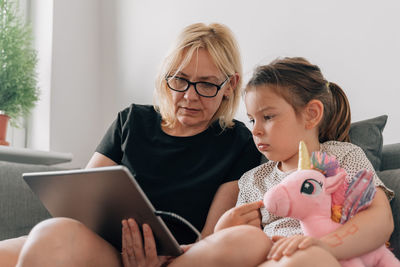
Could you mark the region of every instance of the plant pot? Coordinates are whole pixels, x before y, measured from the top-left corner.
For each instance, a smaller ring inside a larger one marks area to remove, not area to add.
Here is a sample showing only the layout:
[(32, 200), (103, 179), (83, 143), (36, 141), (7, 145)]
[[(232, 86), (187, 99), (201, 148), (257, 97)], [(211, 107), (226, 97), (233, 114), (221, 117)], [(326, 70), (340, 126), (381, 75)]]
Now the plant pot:
[(9, 144), (10, 143), (6, 141), (7, 128), (9, 119), (9, 116), (5, 115), (1, 110), (0, 112), (0, 145), (3, 145), (8, 146)]

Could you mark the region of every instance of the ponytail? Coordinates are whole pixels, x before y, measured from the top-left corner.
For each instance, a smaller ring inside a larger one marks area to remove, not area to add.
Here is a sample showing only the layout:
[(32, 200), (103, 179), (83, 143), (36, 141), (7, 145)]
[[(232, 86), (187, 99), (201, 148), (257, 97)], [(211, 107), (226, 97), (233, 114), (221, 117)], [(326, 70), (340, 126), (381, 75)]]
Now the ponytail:
[(324, 114), (319, 127), (319, 142), (333, 141), (350, 142), (349, 133), (351, 119), (349, 102), (343, 90), (337, 84), (327, 82), (318, 66), (312, 64), (304, 58), (296, 57), (291, 58), (276, 59), (268, 65), (260, 66), (255, 70), (253, 76), (247, 84), (246, 91), (261, 85), (272, 85), (276, 92), (282, 96), (294, 109), (296, 113), (302, 110), (311, 100), (316, 99), (320, 100), (324, 106)]
[(324, 122), (320, 128), (319, 137), (319, 141), (322, 143), (326, 141), (333, 140), (345, 142), (350, 142), (349, 134), (351, 119), (350, 106), (347, 98), (344, 92), (337, 84), (333, 83), (328, 83), (328, 88), (331, 93), (332, 97), (331, 105), (325, 105), (326, 111)]

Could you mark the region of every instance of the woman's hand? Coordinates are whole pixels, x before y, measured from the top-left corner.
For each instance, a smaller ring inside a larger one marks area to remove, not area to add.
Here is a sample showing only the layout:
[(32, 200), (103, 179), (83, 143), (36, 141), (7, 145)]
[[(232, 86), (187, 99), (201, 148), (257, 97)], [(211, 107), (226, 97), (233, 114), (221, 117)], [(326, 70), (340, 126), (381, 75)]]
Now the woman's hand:
[(156, 246), (153, 234), (151, 228), (146, 224), (142, 225), (143, 233), (144, 246), (143, 247), (142, 237), (141, 233), (137, 224), (134, 219), (122, 220), (122, 259), (124, 267), (148, 267), (146, 266), (155, 267), (159, 267), (172, 257), (162, 256), (157, 256)]
[(232, 208), (225, 212), (218, 221), (215, 227), (214, 232), (216, 232), (226, 228), (238, 225), (252, 225), (260, 228), (261, 222), (261, 216), (260, 209), (263, 205), (263, 201), (258, 201), (256, 202), (248, 203), (243, 205)]
[(318, 239), (308, 236), (296, 235), (291, 237), (273, 236), (272, 240), (274, 243), (268, 254), (267, 258), (278, 261), (284, 256), (290, 256), (294, 254), (298, 250), (305, 249), (312, 246), (319, 246), (324, 249), (329, 251), (325, 243)]

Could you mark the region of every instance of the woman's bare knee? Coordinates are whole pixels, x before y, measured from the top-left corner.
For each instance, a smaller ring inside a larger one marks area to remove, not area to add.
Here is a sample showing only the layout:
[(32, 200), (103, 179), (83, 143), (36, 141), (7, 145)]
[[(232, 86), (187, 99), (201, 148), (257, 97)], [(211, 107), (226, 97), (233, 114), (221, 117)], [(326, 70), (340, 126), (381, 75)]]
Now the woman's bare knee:
[[(118, 252), (108, 243), (81, 223), (75, 220), (67, 218), (53, 218), (42, 222), (35, 226), (29, 235), (21, 253), (18, 266), (35, 266), (35, 264), (39, 266), (51, 266), (51, 262), (58, 261), (62, 261), (75, 266), (85, 265), (86, 262), (95, 262), (100, 259), (93, 256), (100, 255), (104, 256), (102, 263), (112, 266), (118, 266), (120, 261)], [(102, 266), (99, 262), (98, 266)]]
[[(33, 228), (29, 234), (29, 237), (38, 233), (43, 234), (58, 232), (60, 234), (71, 231), (75, 231), (80, 227), (84, 227), (84, 225), (78, 221), (68, 218), (52, 218), (43, 221), (39, 223)], [(58, 231), (62, 230), (62, 232)]]
[(184, 254), (176, 259), (170, 266), (188, 266), (189, 263), (191, 267), (198, 266), (254, 266), (264, 261), (272, 245), (272, 243), (265, 233), (260, 229), (253, 226), (241, 226), (231, 227), (217, 232), (201, 241), (196, 244)]
[[(253, 226), (244, 225), (240, 226), (228, 228), (226, 232), (223, 236), (219, 237), (221, 240), (220, 242), (223, 244), (222, 249), (222, 255), (227, 255), (235, 260), (235, 262), (242, 263), (259, 263), (265, 260), (271, 247), (272, 247), (272, 242), (266, 234), (260, 229)], [(237, 265), (245, 266), (241, 264)], [(254, 264), (249, 265), (253, 266)]]
[(273, 267), (277, 266), (282, 267), (294, 267), (300, 266), (317, 267), (321, 266), (332, 267), (340, 267), (341, 265), (334, 256), (324, 249), (315, 245), (304, 250), (300, 250), (296, 251), (293, 255), (289, 257), (285, 256), (278, 261), (270, 260), (258, 266), (263, 267)]
[(19, 254), (26, 240), (26, 236), (21, 236), (23, 237), (14, 238), (1, 241), (0, 242), (0, 260), (1, 266), (6, 267), (14, 267), (16, 264), (18, 260)]

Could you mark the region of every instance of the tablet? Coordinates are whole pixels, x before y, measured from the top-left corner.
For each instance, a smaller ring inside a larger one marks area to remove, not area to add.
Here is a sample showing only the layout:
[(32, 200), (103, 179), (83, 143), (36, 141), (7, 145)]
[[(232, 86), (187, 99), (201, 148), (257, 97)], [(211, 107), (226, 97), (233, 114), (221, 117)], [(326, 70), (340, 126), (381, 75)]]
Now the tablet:
[(75, 219), (81, 222), (115, 247), (120, 251), (121, 245), (122, 228), (121, 219), (134, 218), (139, 226), (145, 223), (151, 226), (155, 238), (158, 254), (163, 255), (178, 256), (183, 253), (178, 243), (162, 219), (155, 214), (155, 209), (142, 190), (128, 169), (123, 166), (113, 166), (89, 169), (28, 173), (23, 173), (23, 178), (53, 217), (66, 217)]

